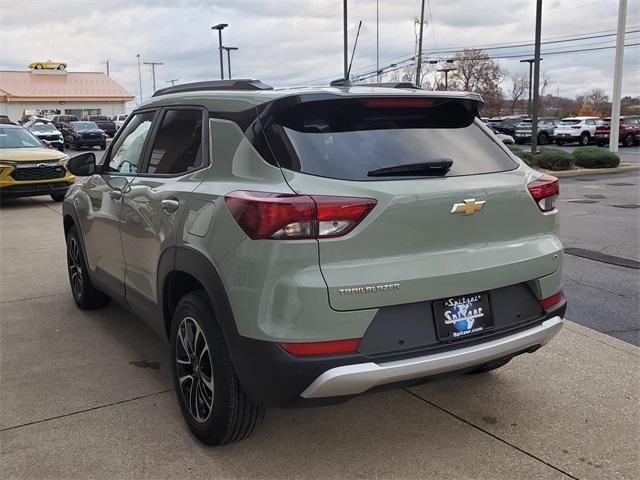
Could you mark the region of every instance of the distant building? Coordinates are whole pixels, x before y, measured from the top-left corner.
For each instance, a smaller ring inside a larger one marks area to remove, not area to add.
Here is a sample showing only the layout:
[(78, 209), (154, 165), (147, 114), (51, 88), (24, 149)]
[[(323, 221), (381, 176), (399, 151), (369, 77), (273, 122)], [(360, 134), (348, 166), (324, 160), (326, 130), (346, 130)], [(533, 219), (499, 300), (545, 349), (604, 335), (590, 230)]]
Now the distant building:
[(100, 72), (70, 72), (63, 70), (43, 70), (25, 71), (0, 71), (0, 114), (7, 115), (13, 121), (18, 121), (24, 115), (40, 115), (48, 117), (58, 114), (76, 115), (81, 118), (90, 115), (105, 115), (109, 116), (124, 113), (126, 102), (134, 100), (134, 96), (105, 74)]

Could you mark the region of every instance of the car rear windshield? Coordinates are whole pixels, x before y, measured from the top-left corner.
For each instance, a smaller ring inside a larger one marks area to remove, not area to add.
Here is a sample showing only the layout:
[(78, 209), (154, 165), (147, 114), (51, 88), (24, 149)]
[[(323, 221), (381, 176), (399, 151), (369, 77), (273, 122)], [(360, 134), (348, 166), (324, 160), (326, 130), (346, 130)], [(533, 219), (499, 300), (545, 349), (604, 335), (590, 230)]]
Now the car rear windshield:
[(582, 120), (578, 119), (563, 119), (560, 123), (560, 125), (575, 125), (580, 124)]
[(475, 104), (468, 100), (437, 100), (414, 106), (405, 98), (396, 106), (392, 101), (385, 103), (383, 98), (375, 99), (341, 100), (304, 103), (286, 110), (267, 129), (267, 137), (277, 163), (283, 168), (324, 177), (348, 180), (369, 180), (394, 179), (394, 175), (370, 176), (371, 171), (400, 165), (453, 160), (453, 164), (447, 172), (441, 172), (442, 176), (455, 176), (497, 172), (514, 169), (517, 165), (488, 132), (479, 119), (475, 119)]
[(42, 145), (38, 139), (24, 128), (0, 128), (0, 148), (25, 148), (42, 147)]

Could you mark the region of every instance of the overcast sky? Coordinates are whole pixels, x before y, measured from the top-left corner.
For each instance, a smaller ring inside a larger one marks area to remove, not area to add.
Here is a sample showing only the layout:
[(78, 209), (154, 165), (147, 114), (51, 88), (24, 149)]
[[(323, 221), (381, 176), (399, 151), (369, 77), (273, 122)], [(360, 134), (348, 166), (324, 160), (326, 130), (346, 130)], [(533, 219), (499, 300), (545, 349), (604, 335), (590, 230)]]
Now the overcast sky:
[[(69, 62), (69, 71), (105, 71), (103, 61), (110, 60), (111, 76), (135, 95), (139, 92), (136, 53), (145, 61), (165, 62), (157, 70), (157, 88), (168, 86), (167, 80), (178, 78), (179, 83), (219, 78), (218, 39), (211, 25), (228, 22), (229, 27), (223, 31), (223, 44), (240, 48), (232, 54), (232, 73), (235, 78), (258, 78), (271, 85), (325, 84), (342, 75), (342, 0), (172, 0), (0, 0), (0, 69), (25, 70), (31, 61), (50, 59)], [(435, 58), (446, 58), (449, 54), (436, 52), (463, 47), (497, 46), (533, 42), (536, 0), (429, 0), (423, 50)], [(598, 86), (611, 94), (614, 50), (608, 49), (577, 53), (550, 54), (554, 51), (615, 46), (615, 36), (543, 45), (542, 70), (551, 82), (550, 90), (571, 97)], [(542, 41), (612, 33), (616, 30), (618, 0), (543, 0)], [(379, 54), (381, 67), (413, 56), (415, 47), (414, 19), (420, 16), (420, 0), (379, 0)], [(352, 47), (359, 19), (363, 24), (353, 66), (354, 74), (376, 70), (376, 0), (349, 0), (349, 42)], [(625, 51), (623, 95), (640, 96), (640, 47), (627, 47)], [(507, 74), (528, 73), (528, 67), (517, 60), (532, 54), (532, 47), (487, 50), (493, 56), (518, 55), (518, 58), (497, 60)], [(630, 0), (626, 31), (640, 31), (640, 0)], [(142, 65), (143, 97), (152, 94), (150, 66)], [(626, 44), (640, 43), (639, 33), (627, 33)], [(506, 97), (509, 89), (507, 80), (504, 85)]]

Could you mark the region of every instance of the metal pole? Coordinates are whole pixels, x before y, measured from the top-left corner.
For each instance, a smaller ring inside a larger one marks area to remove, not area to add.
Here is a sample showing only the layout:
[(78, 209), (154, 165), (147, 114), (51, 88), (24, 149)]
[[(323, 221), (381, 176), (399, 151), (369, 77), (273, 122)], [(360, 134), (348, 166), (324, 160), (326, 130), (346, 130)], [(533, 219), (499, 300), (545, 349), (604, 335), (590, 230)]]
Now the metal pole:
[(541, 34), (542, 12), (542, 0), (537, 0), (536, 7), (536, 23), (535, 38), (534, 61), (533, 95), (532, 112), (532, 126), (531, 149), (532, 153), (537, 153), (537, 131), (539, 99), (539, 85), (540, 63), (540, 50)]
[(377, 79), (377, 83), (380, 83), (380, 78), (379, 55), (379, 0), (376, 0), (376, 65)]
[(137, 54), (138, 69), (139, 79), (139, 86), (140, 100), (142, 103), (143, 99), (142, 90), (141, 73), (140, 56), (140, 55), (141, 54)]
[(230, 79), (232, 78), (231, 73), (230, 55), (230, 49), (227, 49), (227, 53), (228, 67), (228, 78)]
[(219, 52), (220, 72), (220, 78), (224, 80), (224, 67), (223, 62), (222, 41), (222, 29), (218, 29), (219, 37)]
[(615, 60), (614, 65), (614, 79), (612, 99), (612, 109), (610, 127), (609, 150), (612, 152), (618, 152), (621, 91), (623, 66), (624, 41), (626, 22), (627, 0), (620, 0), (619, 4), (618, 19)]
[(344, 50), (343, 54), (344, 58), (343, 63), (344, 63), (343, 74), (344, 78), (347, 79), (348, 71), (348, 49), (347, 26), (347, 20), (348, 16), (347, 7), (347, 0), (343, 0), (343, 50)]
[(422, 0), (421, 5), (421, 10), (420, 25), (419, 36), (418, 53), (416, 73), (416, 85), (420, 86), (421, 82), (422, 58), (423, 31), (424, 23), (425, 0)]
[(532, 75), (533, 61), (528, 61), (529, 65), (529, 71), (528, 92), (528, 106), (527, 113), (530, 117), (531, 116), (532, 112)]
[(163, 63), (161, 62), (142, 62), (146, 65), (151, 65), (152, 70), (152, 74), (153, 90), (155, 93), (156, 89), (155, 65), (163, 65)]

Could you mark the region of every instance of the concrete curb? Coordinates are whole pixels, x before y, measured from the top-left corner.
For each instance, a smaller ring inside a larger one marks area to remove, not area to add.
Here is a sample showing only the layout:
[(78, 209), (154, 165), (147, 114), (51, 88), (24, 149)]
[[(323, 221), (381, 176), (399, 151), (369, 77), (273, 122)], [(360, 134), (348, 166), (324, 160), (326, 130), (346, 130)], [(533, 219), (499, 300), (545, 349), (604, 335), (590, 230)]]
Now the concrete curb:
[(577, 168), (572, 170), (560, 171), (556, 171), (541, 169), (539, 171), (558, 177), (571, 177), (602, 174), (620, 173), (640, 170), (640, 164), (630, 163), (621, 163), (620, 166), (613, 168), (599, 168), (593, 169)]

